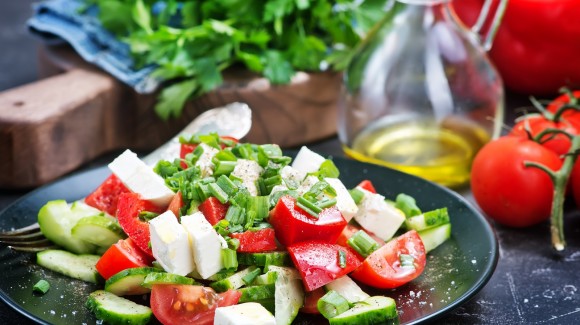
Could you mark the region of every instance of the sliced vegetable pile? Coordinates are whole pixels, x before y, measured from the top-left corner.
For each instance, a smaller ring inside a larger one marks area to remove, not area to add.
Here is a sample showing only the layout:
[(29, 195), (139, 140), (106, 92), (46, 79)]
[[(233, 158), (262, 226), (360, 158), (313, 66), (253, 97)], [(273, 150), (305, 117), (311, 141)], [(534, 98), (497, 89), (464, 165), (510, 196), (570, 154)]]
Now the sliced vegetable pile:
[(571, 91), (563, 89), (563, 94), (552, 101), (541, 102), (532, 98), (532, 103), (539, 113), (527, 114), (519, 118), (508, 134), (492, 141), (483, 147), (474, 159), (471, 176), (471, 186), (474, 197), (484, 212), (499, 223), (513, 227), (526, 227), (550, 219), (552, 244), (555, 249), (560, 251), (565, 248), (563, 217), (564, 201), (567, 194), (572, 194), (578, 207), (580, 204), (580, 164), (576, 161), (580, 147), (580, 91)]
[[(332, 324), (378, 324), (396, 319), (397, 311), (394, 298), (366, 294), (357, 283), (385, 289), (398, 287), (417, 278), (425, 268), (426, 254), (450, 237), (451, 228), (446, 207), (422, 213), (411, 196), (400, 194), (392, 201), (377, 193), (371, 181), (364, 180), (354, 188), (348, 190), (339, 178), (339, 171), (332, 161), (303, 147), (294, 160), (284, 155), (277, 145), (240, 144), (236, 139), (209, 134), (182, 137), (180, 157), (172, 161), (159, 161), (154, 168), (147, 167), (133, 152), (127, 150), (108, 165), (113, 174), (85, 199), (69, 204), (62, 200), (50, 201), (40, 210), (38, 220), (44, 235), (64, 249), (43, 251), (37, 255), (38, 264), (74, 278), (95, 283), (104, 282), (104, 287), (90, 295), (87, 304), (97, 318), (113, 324), (146, 324), (153, 316), (164, 324), (290, 324), (299, 312), (323, 315)], [(149, 294), (149, 306), (141, 306), (123, 296)]]

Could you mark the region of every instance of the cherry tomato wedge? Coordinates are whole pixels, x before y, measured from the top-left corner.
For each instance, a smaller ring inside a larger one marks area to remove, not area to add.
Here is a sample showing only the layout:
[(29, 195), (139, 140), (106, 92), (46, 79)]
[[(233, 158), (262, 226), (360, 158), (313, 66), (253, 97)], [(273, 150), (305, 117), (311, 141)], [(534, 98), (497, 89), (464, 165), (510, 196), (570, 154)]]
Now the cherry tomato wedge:
[(214, 290), (208, 287), (189, 285), (157, 284), (153, 286), (151, 292), (150, 303), (152, 311), (155, 316), (162, 324), (167, 325), (179, 324), (188, 325), (198, 325), (213, 324), (216, 307), (223, 307), (233, 305), (238, 303), (241, 293), (234, 290), (230, 290), (218, 295)]
[(198, 206), (199, 212), (200, 210), (206, 219), (212, 226), (216, 224), (221, 220), (225, 218), (229, 205), (222, 203), (215, 197), (209, 197)]
[(320, 314), (320, 311), (318, 309), (318, 300), (325, 295), (326, 291), (322, 286), (320, 288), (310, 291), (305, 292), (304, 302), (303, 307), (301, 307), (299, 311), (304, 313), (311, 314)]
[(158, 213), (164, 212), (163, 210), (152, 203), (141, 199), (139, 194), (133, 193), (124, 193), (119, 196), (117, 214), (117, 218), (121, 227), (124, 231), (134, 242), (141, 250), (153, 257), (152, 252), (149, 246), (150, 236), (149, 226), (148, 222), (140, 219), (139, 214), (144, 211)]
[(356, 186), (359, 187), (360, 187), (372, 193), (377, 193), (377, 192), (374, 186), (370, 180), (363, 180)]
[[(355, 279), (366, 284), (377, 288), (388, 289), (399, 287), (411, 281), (416, 278), (423, 272), (426, 262), (426, 252), (422, 241), (416, 231), (412, 230), (390, 241), (367, 257), (360, 267), (353, 271), (350, 275)], [(412, 257), (412, 266), (401, 266), (401, 257), (403, 254), (407, 258)]]
[[(361, 265), (361, 262), (352, 249), (338, 245), (319, 241), (307, 241), (296, 243), (287, 247), (290, 256), (301, 276), (306, 290), (311, 291), (321, 287), (330, 282), (351, 272)], [(344, 254), (344, 265), (340, 264), (340, 255)]]
[(184, 205), (183, 198), (181, 192), (177, 192), (174, 196), (169, 205), (167, 210), (172, 211), (175, 216), (178, 217), (180, 216), (180, 210)]
[(135, 244), (130, 238), (120, 240), (111, 246), (101, 257), (96, 264), (96, 268), (100, 275), (106, 280), (115, 274), (126, 269), (131, 268), (147, 266), (150, 266), (153, 260), (150, 256), (146, 254), (138, 247)]
[(288, 246), (298, 242), (312, 240), (317, 240), (334, 244), (347, 223), (346, 221), (336, 206), (324, 209), (319, 213), (318, 217), (314, 217), (307, 213), (296, 205), (296, 199), (290, 196), (282, 196), (279, 200), (275, 207), (271, 212), (269, 221), (276, 231), (277, 238), (282, 245)]
[(254, 253), (270, 251), (276, 250), (277, 248), (275, 233), (274, 229), (270, 228), (260, 229), (261, 230), (253, 231), (249, 230), (242, 233), (231, 233), (230, 237), (238, 239), (240, 244), (237, 250), (239, 252), (250, 253)]
[(120, 180), (120, 179), (113, 174), (111, 174), (99, 187), (85, 198), (85, 203), (91, 206), (107, 213), (113, 216), (115, 216), (117, 208), (118, 198), (121, 193), (125, 193), (130, 192)]

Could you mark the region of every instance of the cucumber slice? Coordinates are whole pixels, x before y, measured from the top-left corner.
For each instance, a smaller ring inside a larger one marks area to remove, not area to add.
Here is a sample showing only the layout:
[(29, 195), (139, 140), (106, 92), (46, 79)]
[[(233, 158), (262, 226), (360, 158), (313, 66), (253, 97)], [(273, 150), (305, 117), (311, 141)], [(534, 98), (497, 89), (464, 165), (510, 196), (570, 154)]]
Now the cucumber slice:
[(406, 229), (420, 231), (428, 229), (442, 225), (450, 222), (450, 220), (447, 208), (442, 208), (423, 213), (406, 219), (405, 222)]
[(149, 307), (143, 306), (124, 298), (115, 295), (109, 292), (101, 290), (96, 291), (91, 293), (86, 303), (87, 308), (95, 314), (96, 318), (110, 324), (130, 324), (139, 325), (146, 324), (151, 320), (152, 312)]
[(95, 284), (99, 282), (100, 276), (95, 266), (100, 257), (101, 256), (85, 254), (78, 255), (62, 250), (46, 250), (37, 253), (37, 264), (51, 270), (73, 278), (88, 282), (95, 283)]
[(118, 296), (131, 295), (136, 295), (149, 293), (151, 289), (142, 285), (146, 277), (151, 273), (159, 273), (158, 269), (151, 267), (138, 267), (136, 268), (131, 268), (123, 270), (109, 278), (105, 283), (105, 290)]
[(71, 230), (72, 237), (98, 246), (99, 247), (109, 247), (127, 236), (125, 234), (117, 221), (114, 221), (107, 217), (101, 214), (99, 214), (81, 218)]
[(397, 313), (395, 300), (389, 297), (379, 296), (374, 296), (356, 304), (350, 309), (328, 320), (331, 325), (362, 324), (387, 324), (397, 318)]
[(301, 279), (299, 272), (293, 268), (271, 265), (268, 268), (268, 272), (264, 274), (260, 275), (254, 280), (254, 284), (256, 285), (271, 284), (276, 282), (279, 273), (283, 273), (287, 277), (290, 279)]
[(237, 256), (239, 264), (244, 265), (269, 266), (269, 265), (284, 266), (288, 266), (292, 265), (292, 263), (288, 252), (282, 251), (278, 251), (274, 252), (254, 253), (238, 253)]
[(325, 289), (329, 291), (333, 290), (345, 298), (351, 305), (358, 302), (363, 301), (371, 297), (365, 292), (349, 277), (345, 275), (325, 285)]
[(451, 225), (452, 224), (448, 223), (443, 225), (418, 232), (418, 233), (422, 240), (425, 248), (426, 252), (430, 252), (451, 237)]
[(71, 208), (65, 200), (56, 200), (47, 202), (39, 211), (38, 216), (38, 221), (41, 231), (49, 240), (71, 252), (78, 254), (89, 254), (96, 252), (96, 246), (92, 244), (76, 238), (71, 235), (71, 230), (82, 216), (80, 217), (72, 213)]
[(270, 299), (275, 299), (275, 288), (276, 290), (275, 284), (268, 284), (266, 285), (262, 285), (246, 287), (242, 288), (238, 290), (241, 294), (239, 301), (239, 303), (249, 302), (253, 302)]
[(117, 219), (113, 217), (107, 213), (88, 205), (82, 200), (78, 200), (71, 203), (71, 211), (80, 218), (85, 217), (97, 215), (102, 215), (113, 220)]
[(277, 325), (284, 325), (291, 324), (304, 302), (304, 294), (302, 282), (300, 278), (296, 279), (293, 275), (294, 273), (292, 268), (281, 267), (274, 271), (272, 271), (277, 273), (277, 278), (275, 284), (275, 317)]
[(267, 272), (267, 273), (257, 276), (253, 283), (255, 285), (257, 285), (274, 284), (277, 278), (278, 274), (277, 272)]
[(141, 285), (147, 288), (151, 289), (153, 285), (158, 284), (179, 284), (192, 285), (196, 283), (194, 279), (176, 274), (163, 272), (153, 272), (147, 274), (144, 279)]
[(211, 283), (210, 285), (215, 291), (220, 292), (224, 292), (231, 289), (236, 289), (241, 288), (244, 284), (243, 277), (249, 274), (258, 268), (255, 266), (250, 266), (245, 269), (235, 273), (227, 278)]

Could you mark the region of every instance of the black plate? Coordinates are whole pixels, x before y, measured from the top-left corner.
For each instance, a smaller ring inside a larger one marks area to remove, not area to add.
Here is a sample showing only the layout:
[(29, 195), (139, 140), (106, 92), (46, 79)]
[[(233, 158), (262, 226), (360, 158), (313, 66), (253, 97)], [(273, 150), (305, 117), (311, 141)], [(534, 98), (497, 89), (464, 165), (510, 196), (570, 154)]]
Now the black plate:
[[(333, 158), (341, 173), (341, 178), (347, 187), (353, 187), (364, 179), (371, 179), (378, 192), (392, 199), (399, 193), (406, 193), (415, 197), (419, 206), (425, 211), (446, 206), (449, 210), (452, 224), (452, 238), (429, 254), (425, 271), (418, 279), (400, 288), (384, 291), (372, 291), (396, 298), (400, 324), (413, 324), (442, 316), (474, 296), (489, 280), (497, 264), (498, 245), (492, 229), (484, 217), (463, 198), (454, 192), (416, 177), (386, 168), (346, 159)], [(68, 278), (44, 269), (35, 264), (35, 255), (16, 253), (4, 247), (0, 249), (0, 298), (17, 311), (37, 322), (49, 324), (68, 324), (95, 323), (95, 318), (84, 306), (87, 295), (98, 287)], [(48, 200), (65, 199), (69, 202), (84, 197), (99, 185), (110, 173), (105, 166), (65, 178), (32, 192), (10, 206), (0, 213), (0, 231), (22, 227), (36, 221), (38, 211)], [(32, 287), (40, 278), (50, 281), (51, 289), (47, 294), (40, 296), (32, 293)], [(321, 318), (299, 318), (298, 323), (319, 323)]]

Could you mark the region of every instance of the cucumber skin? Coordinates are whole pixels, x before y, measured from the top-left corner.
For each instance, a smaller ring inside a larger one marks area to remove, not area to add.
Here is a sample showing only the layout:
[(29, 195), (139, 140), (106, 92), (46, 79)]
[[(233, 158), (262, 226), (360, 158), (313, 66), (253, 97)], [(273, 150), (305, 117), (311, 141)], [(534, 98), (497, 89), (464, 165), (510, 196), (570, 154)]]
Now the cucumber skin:
[[(108, 279), (105, 283), (105, 290), (119, 296), (144, 294), (149, 293), (151, 289), (141, 285), (146, 276), (151, 273), (158, 273), (159, 269), (151, 267), (139, 267), (135, 268), (130, 268), (119, 272)], [(133, 285), (136, 283), (130, 283), (129, 288), (125, 282), (134, 282), (134, 280), (138, 280), (138, 285)]]
[(122, 239), (126, 238), (126, 236), (119, 224), (116, 222), (103, 215), (95, 215), (81, 218), (71, 230), (71, 233), (74, 238), (93, 244), (99, 247), (103, 247), (107, 248)]
[[(86, 303), (87, 308), (93, 312), (97, 319), (105, 321), (106, 323), (114, 325), (119, 324), (144, 325), (149, 323), (152, 315), (152, 310), (148, 307), (139, 305), (131, 301), (121, 297), (118, 297), (111, 293), (101, 290), (97, 290), (89, 295), (89, 297)], [(120, 313), (114, 310), (106, 308), (103, 304), (103, 299), (115, 300), (116, 306), (120, 305), (117, 303), (126, 301), (129, 306), (135, 309), (141, 309), (141, 311), (137, 310), (131, 310), (127, 313)]]
[(217, 292), (224, 292), (231, 289), (238, 289), (244, 285), (242, 277), (248, 274), (258, 268), (255, 266), (250, 266), (237, 272), (230, 276), (224, 279), (217, 281), (211, 283), (210, 286)]
[(141, 285), (146, 288), (152, 288), (153, 285), (158, 284), (166, 284), (189, 285), (193, 285), (196, 283), (194, 279), (187, 277), (175, 274), (163, 272), (153, 272), (155, 273), (150, 273), (146, 275), (144, 280)]
[(417, 232), (423, 242), (425, 249), (426, 253), (427, 253), (433, 250), (443, 243), (451, 237), (451, 224), (447, 223), (439, 226), (421, 231)]
[[(344, 313), (329, 319), (330, 325), (348, 325), (355, 324), (359, 325), (390, 324), (397, 324), (398, 322), (396, 304), (392, 298), (384, 297), (371, 297), (363, 302), (355, 304), (356, 305)], [(388, 303), (384, 306), (378, 306), (375, 304), (366, 304), (370, 301), (375, 301), (379, 299), (384, 299)], [(349, 313), (357, 308), (361, 313), (350, 315)]]
[(254, 286), (246, 287), (238, 290), (241, 294), (239, 301), (239, 303), (250, 302), (257, 302), (262, 300), (273, 299), (275, 298), (275, 284), (265, 284), (267, 285)]
[[(72, 278), (92, 283), (98, 284), (102, 280), (95, 266), (100, 257), (99, 255), (81, 254), (77, 255), (73, 253), (63, 250), (46, 250), (37, 253), (37, 264), (48, 269)], [(74, 263), (74, 267), (70, 267), (72, 262)]]
[(239, 264), (243, 265), (247, 265), (266, 266), (266, 264), (270, 265), (283, 266), (291, 266), (293, 265), (288, 252), (276, 251), (278, 252), (256, 253), (238, 253), (237, 256)]

